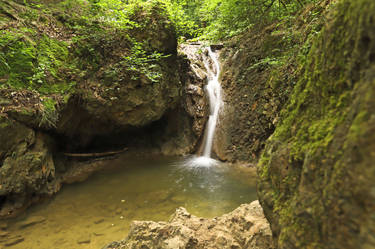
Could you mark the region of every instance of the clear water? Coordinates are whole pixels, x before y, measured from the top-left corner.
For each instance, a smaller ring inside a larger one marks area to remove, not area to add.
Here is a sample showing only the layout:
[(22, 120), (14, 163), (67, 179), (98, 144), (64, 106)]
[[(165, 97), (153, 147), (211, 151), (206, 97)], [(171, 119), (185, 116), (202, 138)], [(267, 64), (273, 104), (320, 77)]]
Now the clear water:
[[(15, 219), (7, 221), (8, 225), (7, 231), (10, 237), (22, 236), (25, 241), (6, 248), (17, 249), (73, 249), (77, 248), (84, 249), (92, 248), (99, 249), (114, 240), (123, 239), (127, 234), (131, 220), (146, 220), (163, 221), (168, 220), (178, 206), (184, 206), (192, 214), (205, 217), (214, 217), (231, 211), (241, 204), (250, 202), (256, 199), (255, 185), (252, 173), (244, 169), (235, 169), (222, 165), (206, 168), (192, 168), (180, 166), (182, 158), (151, 157), (147, 158), (124, 156), (108, 163), (108, 169), (96, 173), (84, 182), (65, 186), (53, 199), (33, 207), (23, 215)], [(20, 229), (20, 224), (25, 220), (35, 216), (45, 218), (44, 222)]]

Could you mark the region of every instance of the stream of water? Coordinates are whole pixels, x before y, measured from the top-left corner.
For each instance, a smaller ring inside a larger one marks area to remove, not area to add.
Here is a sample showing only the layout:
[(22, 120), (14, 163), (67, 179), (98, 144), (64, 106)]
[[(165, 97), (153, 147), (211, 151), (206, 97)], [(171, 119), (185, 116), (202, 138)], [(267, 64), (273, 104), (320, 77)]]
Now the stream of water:
[(222, 91), (221, 86), (219, 81), (220, 71), (220, 65), (217, 56), (217, 54), (212, 51), (210, 47), (207, 48), (208, 53), (208, 57), (205, 56), (204, 63), (207, 73), (208, 82), (205, 88), (209, 101), (210, 112), (208, 120), (205, 131), (204, 140), (204, 145), (203, 152), (202, 156), (196, 157), (195, 156), (186, 161), (184, 165), (189, 165), (196, 168), (203, 167), (208, 167), (218, 165), (219, 162), (211, 158), (212, 148), (214, 137), (220, 111), (223, 105), (222, 95)]
[(62, 190), (50, 200), (34, 206), (18, 218), (6, 221), (4, 232), (0, 229), (0, 248), (13, 241), (22, 240), (14, 245), (5, 247), (12, 249), (87, 249), (91, 248), (100, 249), (111, 241), (123, 239), (127, 234), (131, 220), (146, 220), (163, 221), (168, 220), (177, 207), (184, 206), (192, 214), (205, 217), (214, 217), (231, 211), (243, 203), (248, 203), (256, 199), (255, 185), (253, 175), (245, 169), (240, 170), (221, 164), (216, 167), (190, 168), (183, 167), (175, 162), (180, 162), (183, 158), (149, 157), (141, 156), (125, 156), (108, 162), (108, 169), (96, 173), (84, 182), (64, 186)]

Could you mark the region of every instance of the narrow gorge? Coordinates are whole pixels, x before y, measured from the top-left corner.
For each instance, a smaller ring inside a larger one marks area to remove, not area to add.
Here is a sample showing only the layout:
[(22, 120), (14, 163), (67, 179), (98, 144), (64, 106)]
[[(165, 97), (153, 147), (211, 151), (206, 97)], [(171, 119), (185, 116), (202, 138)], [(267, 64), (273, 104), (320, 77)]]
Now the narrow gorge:
[(57, 0), (2, 0), (0, 4), (0, 249), (126, 249), (344, 249), (375, 249), (375, 2), (371, 0), (272, 0), (262, 1), (240, 0)]

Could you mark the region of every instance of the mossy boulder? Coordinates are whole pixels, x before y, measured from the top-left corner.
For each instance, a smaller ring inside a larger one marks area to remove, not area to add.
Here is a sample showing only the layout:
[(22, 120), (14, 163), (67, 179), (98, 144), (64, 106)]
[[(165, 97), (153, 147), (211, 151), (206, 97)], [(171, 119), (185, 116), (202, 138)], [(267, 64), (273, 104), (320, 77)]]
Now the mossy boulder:
[(86, 146), (95, 136), (110, 136), (116, 133), (129, 132), (148, 125), (160, 119), (169, 111), (175, 109), (181, 96), (182, 84), (178, 73), (179, 61), (177, 54), (177, 39), (173, 26), (162, 9), (156, 6), (152, 6), (148, 9), (138, 9), (130, 19), (138, 24), (129, 29), (119, 28), (109, 28), (104, 26), (92, 27), (92, 33), (88, 33), (87, 37), (72, 45), (74, 52), (80, 59), (81, 69), (86, 75), (79, 80), (74, 92), (70, 97), (67, 104), (63, 109), (57, 127), (57, 132), (73, 140), (81, 146)]
[(374, 192), (375, 172), (375, 46), (375, 3), (371, 0), (362, 0), (354, 1), (344, 0), (338, 2), (327, 17), (326, 25), (312, 46), (303, 64), (302, 73), (286, 107), (281, 114), (281, 120), (272, 136), (268, 140), (258, 168), (258, 194), (266, 216), (270, 222), (275, 241), (279, 248), (291, 249), (296, 248), (375, 248), (375, 197)]
[(2, 116), (0, 119), (0, 139), (2, 142), (0, 146), (0, 211), (0, 217), (11, 215), (18, 210), (23, 208), (39, 197), (45, 195), (49, 195), (57, 191), (59, 186), (55, 184), (55, 169), (51, 151), (52, 145), (49, 137), (36, 132), (29, 128), (15, 121)]

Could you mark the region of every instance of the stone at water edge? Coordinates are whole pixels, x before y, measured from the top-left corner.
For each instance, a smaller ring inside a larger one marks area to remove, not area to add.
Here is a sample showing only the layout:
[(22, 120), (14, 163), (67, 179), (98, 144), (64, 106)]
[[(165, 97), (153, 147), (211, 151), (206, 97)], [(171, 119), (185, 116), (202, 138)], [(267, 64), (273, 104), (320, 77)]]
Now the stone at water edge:
[(208, 248), (266, 249), (272, 249), (272, 234), (268, 223), (263, 214), (263, 211), (258, 201), (255, 201), (250, 204), (243, 204), (231, 213), (212, 219), (199, 218), (190, 214), (183, 208), (178, 208), (172, 218), (169, 222), (134, 221), (131, 227), (131, 231), (126, 239), (122, 241), (112, 243), (104, 248), (109, 249), (140, 248), (174, 249), (179, 248), (210, 249)]

